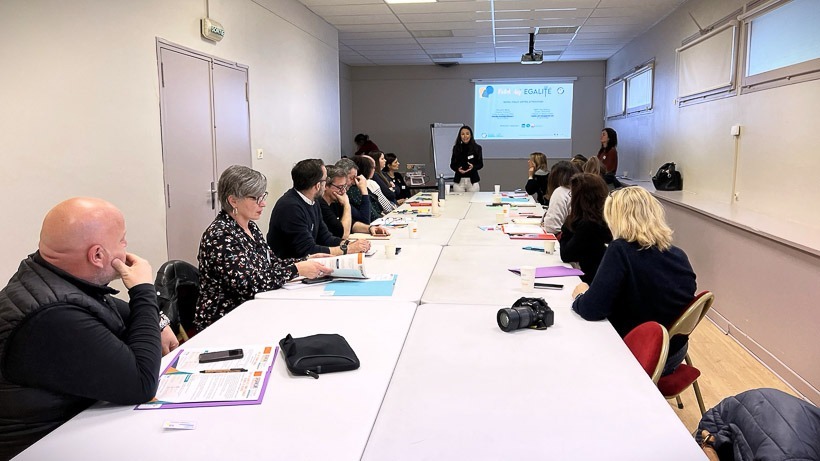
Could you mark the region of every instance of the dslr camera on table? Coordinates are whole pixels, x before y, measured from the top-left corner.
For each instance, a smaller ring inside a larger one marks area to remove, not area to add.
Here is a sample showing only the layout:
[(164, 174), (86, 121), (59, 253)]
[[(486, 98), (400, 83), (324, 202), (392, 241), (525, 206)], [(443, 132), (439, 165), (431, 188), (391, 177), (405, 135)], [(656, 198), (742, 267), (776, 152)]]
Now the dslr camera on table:
[(543, 330), (554, 324), (554, 312), (543, 298), (533, 298), (521, 297), (509, 308), (503, 308), (498, 311), (497, 316), (497, 322), (500, 329), (506, 332), (511, 332), (518, 329), (530, 328), (531, 329)]

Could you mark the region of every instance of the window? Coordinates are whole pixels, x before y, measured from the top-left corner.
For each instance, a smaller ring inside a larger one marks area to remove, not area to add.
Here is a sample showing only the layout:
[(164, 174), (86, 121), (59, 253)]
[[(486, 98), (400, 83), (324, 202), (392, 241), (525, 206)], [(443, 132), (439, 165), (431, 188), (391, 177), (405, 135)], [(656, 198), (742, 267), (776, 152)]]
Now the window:
[(820, 10), (817, 0), (790, 0), (769, 2), (739, 18), (744, 21), (746, 50), (742, 82), (743, 92), (761, 89), (820, 78), (820, 29), (817, 25), (820, 20)]
[(677, 49), (678, 78), (678, 101), (679, 107), (694, 102), (699, 102), (735, 94), (735, 71), (736, 67), (738, 22), (731, 21), (685, 44)]
[(650, 110), (653, 103), (653, 65), (650, 64), (643, 67), (634, 73), (626, 77), (626, 112), (630, 114)]
[(621, 79), (606, 87), (606, 117), (609, 118), (621, 116), (625, 114), (625, 81)]
[(650, 62), (637, 66), (627, 73), (615, 79), (605, 88), (606, 98), (606, 107), (605, 118), (609, 119), (637, 114), (649, 111), (653, 108), (654, 62)]

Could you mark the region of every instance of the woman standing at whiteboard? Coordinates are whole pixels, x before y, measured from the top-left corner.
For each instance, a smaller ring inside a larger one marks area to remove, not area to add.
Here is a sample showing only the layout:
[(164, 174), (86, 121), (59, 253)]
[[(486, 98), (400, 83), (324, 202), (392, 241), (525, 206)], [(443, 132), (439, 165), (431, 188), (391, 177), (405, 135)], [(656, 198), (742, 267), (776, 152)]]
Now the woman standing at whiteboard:
[(601, 147), (597, 155), (598, 159), (603, 163), (607, 173), (616, 174), (618, 163), (617, 149), (616, 148), (618, 142), (617, 139), (617, 134), (615, 130), (611, 128), (604, 128), (601, 133)]
[(478, 172), (483, 166), (482, 147), (474, 141), (472, 128), (465, 125), (460, 130), (453, 147), (450, 167), (455, 173), (453, 190), (456, 192), (477, 192), (480, 190), (479, 183), (480, 178)]

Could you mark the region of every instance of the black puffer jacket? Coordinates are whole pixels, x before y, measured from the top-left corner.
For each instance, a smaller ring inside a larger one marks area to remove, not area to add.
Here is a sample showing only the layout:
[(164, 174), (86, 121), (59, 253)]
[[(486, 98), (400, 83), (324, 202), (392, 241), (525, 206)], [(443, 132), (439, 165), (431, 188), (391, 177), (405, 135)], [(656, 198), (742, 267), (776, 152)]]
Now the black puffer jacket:
[(777, 461), (792, 460), (797, 461), (820, 460), (820, 409), (810, 403), (774, 389), (755, 389), (725, 399), (716, 406), (705, 413), (699, 424), (696, 436), (698, 443), (702, 442), (700, 433), (705, 429), (715, 436), (715, 448), (721, 460), (750, 461)]

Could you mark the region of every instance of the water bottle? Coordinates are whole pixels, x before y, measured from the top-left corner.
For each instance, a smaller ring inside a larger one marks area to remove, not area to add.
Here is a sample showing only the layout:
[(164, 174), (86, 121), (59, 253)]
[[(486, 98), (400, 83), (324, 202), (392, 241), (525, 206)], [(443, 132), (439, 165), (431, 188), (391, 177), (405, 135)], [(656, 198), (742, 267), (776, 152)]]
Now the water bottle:
[(445, 181), (443, 175), (444, 174), (441, 174), (438, 179), (437, 183), (439, 199), (444, 199), (445, 197)]

